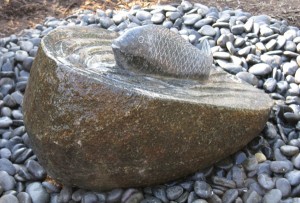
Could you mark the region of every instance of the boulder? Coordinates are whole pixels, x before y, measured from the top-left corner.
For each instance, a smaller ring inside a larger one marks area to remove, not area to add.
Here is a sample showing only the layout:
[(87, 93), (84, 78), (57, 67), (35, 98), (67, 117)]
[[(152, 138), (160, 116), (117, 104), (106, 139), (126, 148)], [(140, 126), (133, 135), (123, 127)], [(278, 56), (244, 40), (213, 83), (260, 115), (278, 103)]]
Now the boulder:
[(117, 33), (98, 28), (86, 27), (63, 27), (56, 29), (43, 38), (36, 58), (33, 64), (23, 103), (25, 124), (34, 152), (51, 177), (64, 184), (95, 190), (107, 190), (118, 187), (136, 187), (157, 184), (183, 177), (212, 164), (237, 151), (258, 135), (265, 125), (273, 101), (262, 91), (217, 68), (213, 68), (208, 82), (204, 84), (196, 80), (174, 78), (148, 74), (147, 75), (123, 70), (115, 66), (115, 61), (111, 45), (112, 40), (118, 37)]

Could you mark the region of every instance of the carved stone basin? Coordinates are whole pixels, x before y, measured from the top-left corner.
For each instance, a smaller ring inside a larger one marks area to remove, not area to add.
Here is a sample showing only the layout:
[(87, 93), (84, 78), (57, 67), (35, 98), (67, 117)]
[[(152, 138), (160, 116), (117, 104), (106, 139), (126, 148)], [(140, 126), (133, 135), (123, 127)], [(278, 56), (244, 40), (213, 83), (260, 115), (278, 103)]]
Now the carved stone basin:
[(209, 81), (204, 84), (196, 80), (180, 79), (149, 74), (145, 75), (127, 71), (116, 67), (111, 45), (112, 40), (119, 34), (102, 29), (87, 27), (65, 27), (56, 29), (42, 39), (41, 46), (33, 65), (23, 104), (25, 124), (32, 143), (32, 147), (40, 162), (46, 169), (48, 174), (63, 184), (96, 190), (105, 190), (117, 187), (135, 187), (156, 184), (182, 177), (212, 164), (242, 148), (262, 130), (268, 117), (272, 102), (268, 95), (252, 86), (247, 84), (217, 68), (212, 71)]

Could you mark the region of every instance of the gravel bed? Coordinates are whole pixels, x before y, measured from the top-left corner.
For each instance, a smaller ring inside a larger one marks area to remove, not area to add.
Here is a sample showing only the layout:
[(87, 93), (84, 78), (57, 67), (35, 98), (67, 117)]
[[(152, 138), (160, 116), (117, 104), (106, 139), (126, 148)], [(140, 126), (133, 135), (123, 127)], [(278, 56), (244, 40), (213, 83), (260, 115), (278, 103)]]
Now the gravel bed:
[[(94, 202), (151, 203), (171, 203), (240, 202), (261, 202), (268, 203), (285, 202), (300, 202), (300, 156), (299, 152), (300, 142), (299, 132), (300, 128), (300, 100), (299, 95), (300, 73), (300, 32), (299, 28), (288, 25), (286, 21), (280, 21), (269, 17), (265, 15), (255, 16), (241, 10), (235, 10), (225, 9), (221, 11), (215, 8), (199, 4), (192, 4), (185, 0), (179, 5), (168, 5), (151, 9), (135, 6), (129, 11), (98, 10), (94, 12), (86, 10), (63, 19), (46, 18), (44, 23), (37, 25), (34, 29), (26, 30), (19, 36), (13, 35), (0, 39), (0, 111), (0, 203), (14, 203), (75, 202), (90, 203)], [(276, 101), (264, 130), (243, 149), (214, 165), (183, 179), (152, 187), (140, 188), (115, 189), (107, 192), (96, 192), (54, 184), (47, 176), (46, 172), (39, 163), (31, 148), (28, 136), (23, 122), (22, 101), (32, 64), (42, 37), (58, 26), (65, 25), (92, 26), (101, 27), (122, 33), (126, 29), (150, 23), (160, 24), (179, 34), (185, 39), (197, 47), (202, 39), (207, 38), (212, 48), (215, 64), (228, 72), (266, 92)]]

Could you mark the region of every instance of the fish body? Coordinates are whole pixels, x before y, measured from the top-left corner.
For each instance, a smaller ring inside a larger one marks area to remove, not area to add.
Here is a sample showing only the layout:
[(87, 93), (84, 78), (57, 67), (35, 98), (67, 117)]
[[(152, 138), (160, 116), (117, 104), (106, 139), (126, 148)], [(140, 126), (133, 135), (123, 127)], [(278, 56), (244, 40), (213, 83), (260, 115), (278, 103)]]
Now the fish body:
[(200, 50), (185, 40), (179, 35), (162, 26), (156, 25), (146, 25), (144, 26), (136, 27), (128, 30), (122, 35), (113, 41), (112, 45), (117, 65), (122, 68), (134, 71), (139, 71), (144, 73), (157, 74), (181, 78), (193, 78), (205, 80), (209, 77), (211, 67), (213, 63), (213, 59), (210, 48), (207, 40), (201, 41), (200, 46)]

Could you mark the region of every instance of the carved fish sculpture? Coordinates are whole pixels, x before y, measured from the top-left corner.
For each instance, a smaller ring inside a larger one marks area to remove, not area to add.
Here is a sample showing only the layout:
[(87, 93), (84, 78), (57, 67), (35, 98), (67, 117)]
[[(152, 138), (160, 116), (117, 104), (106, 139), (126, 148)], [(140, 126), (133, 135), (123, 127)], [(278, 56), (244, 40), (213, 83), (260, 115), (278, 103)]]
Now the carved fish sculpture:
[(128, 30), (122, 35), (113, 41), (112, 46), (117, 64), (119, 67), (133, 71), (139, 71), (143, 73), (157, 74), (180, 78), (190, 78), (204, 80), (208, 79), (213, 62), (213, 58), (211, 52), (210, 47), (206, 39), (200, 42), (200, 50), (185, 40), (179, 35), (162, 26), (156, 25), (146, 25), (144, 26), (136, 27)]

